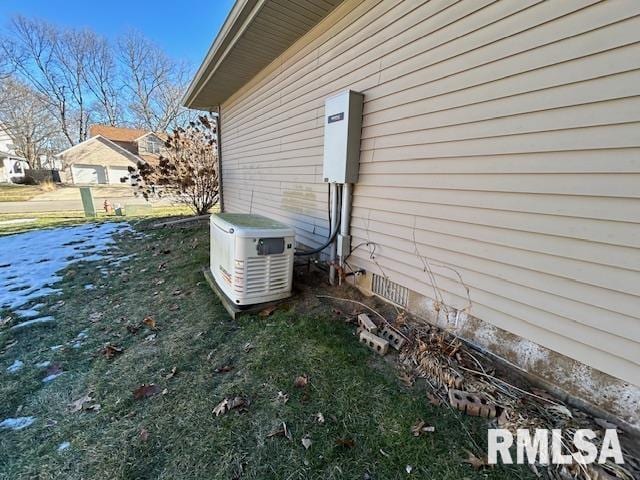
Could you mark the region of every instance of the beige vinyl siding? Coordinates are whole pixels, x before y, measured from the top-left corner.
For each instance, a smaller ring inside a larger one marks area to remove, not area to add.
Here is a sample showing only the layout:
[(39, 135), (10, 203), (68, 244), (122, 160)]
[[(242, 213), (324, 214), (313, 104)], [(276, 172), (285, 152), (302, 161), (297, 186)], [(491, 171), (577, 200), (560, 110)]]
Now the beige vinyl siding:
[[(222, 157), (225, 206), (228, 210), (261, 213), (295, 225), (299, 243), (318, 245), (328, 236), (327, 187), (322, 181), (324, 98), (348, 87), (365, 93), (359, 181), (355, 188), (352, 225), (353, 245), (374, 241), (375, 245), (355, 250), (349, 263), (380, 274), (431, 298), (442, 295), (446, 302), (481, 319), (624, 380), (640, 385), (640, 16), (640, 3), (632, 0), (594, 1), (442, 1), (348, 0), (223, 105)], [(439, 290), (433, 290), (427, 270), (431, 270)]]

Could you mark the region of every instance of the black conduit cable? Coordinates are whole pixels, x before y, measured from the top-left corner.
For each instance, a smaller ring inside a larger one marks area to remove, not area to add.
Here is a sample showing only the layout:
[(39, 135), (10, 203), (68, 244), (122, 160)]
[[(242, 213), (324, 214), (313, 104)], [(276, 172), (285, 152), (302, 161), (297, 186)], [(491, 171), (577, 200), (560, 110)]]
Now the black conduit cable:
[[(295, 256), (303, 256), (312, 255), (320, 252), (329, 246), (334, 240), (338, 232), (340, 227), (341, 213), (341, 205), (338, 201), (338, 208), (336, 214), (336, 222), (334, 231), (330, 235), (327, 241), (321, 246), (311, 250), (297, 251), (293, 252)], [(338, 189), (336, 189), (336, 195), (338, 195)], [(328, 218), (331, 218), (330, 214)]]

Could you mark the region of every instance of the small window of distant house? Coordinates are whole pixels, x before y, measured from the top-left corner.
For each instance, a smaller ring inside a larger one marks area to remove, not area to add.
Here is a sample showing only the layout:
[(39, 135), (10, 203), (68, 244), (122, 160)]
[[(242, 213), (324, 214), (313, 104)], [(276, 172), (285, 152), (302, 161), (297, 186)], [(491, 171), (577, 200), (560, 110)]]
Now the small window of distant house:
[(15, 162), (13, 165), (12, 172), (10, 172), (16, 174), (20, 174), (24, 173), (23, 170), (22, 166), (20, 162)]
[(155, 154), (160, 154), (161, 146), (160, 141), (154, 137), (149, 136), (146, 140), (146, 149), (148, 153)]

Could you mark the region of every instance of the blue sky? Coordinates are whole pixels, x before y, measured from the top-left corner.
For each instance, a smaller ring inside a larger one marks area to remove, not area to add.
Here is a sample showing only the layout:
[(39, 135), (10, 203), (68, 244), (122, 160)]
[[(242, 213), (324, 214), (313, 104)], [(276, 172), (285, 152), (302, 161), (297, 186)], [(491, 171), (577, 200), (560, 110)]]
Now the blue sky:
[(231, 8), (235, 0), (110, 0), (102, 2), (92, 2), (85, 0), (0, 0), (0, 23), (3, 28), (13, 14), (20, 14), (31, 17), (37, 17), (56, 24), (83, 28), (87, 27), (111, 39), (124, 31), (133, 28), (140, 31), (157, 43), (172, 57), (184, 59), (191, 63), (194, 69), (198, 67)]

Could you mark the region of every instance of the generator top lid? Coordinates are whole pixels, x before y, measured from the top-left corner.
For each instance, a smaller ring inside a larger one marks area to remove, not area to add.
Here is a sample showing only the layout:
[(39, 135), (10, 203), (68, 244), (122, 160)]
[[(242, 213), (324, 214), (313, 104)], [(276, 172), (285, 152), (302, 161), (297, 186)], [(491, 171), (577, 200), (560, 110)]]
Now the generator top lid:
[(232, 213), (211, 214), (211, 222), (229, 233), (233, 233), (229, 230), (233, 229), (235, 233), (240, 235), (261, 236), (275, 235), (286, 236), (294, 236), (294, 231), (290, 226), (263, 216), (254, 214)]

